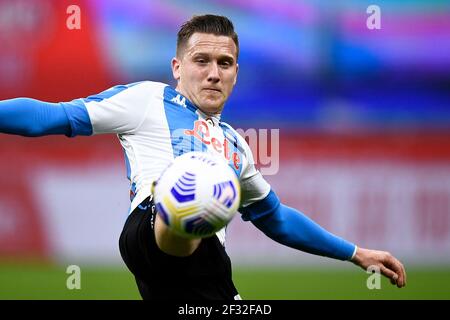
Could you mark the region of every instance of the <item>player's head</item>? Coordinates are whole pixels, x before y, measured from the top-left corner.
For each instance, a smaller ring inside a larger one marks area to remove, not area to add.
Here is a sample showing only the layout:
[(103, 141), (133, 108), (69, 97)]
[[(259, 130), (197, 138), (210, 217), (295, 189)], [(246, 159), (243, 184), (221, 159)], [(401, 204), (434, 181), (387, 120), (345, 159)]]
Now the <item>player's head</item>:
[(178, 81), (177, 89), (205, 113), (210, 114), (216, 114), (220, 113), (236, 82), (238, 69), (237, 59), (239, 52), (239, 46), (238, 37), (230, 20), (226, 17), (213, 15), (195, 16), (184, 24), (178, 33), (176, 57), (172, 58), (172, 69), (174, 78)]

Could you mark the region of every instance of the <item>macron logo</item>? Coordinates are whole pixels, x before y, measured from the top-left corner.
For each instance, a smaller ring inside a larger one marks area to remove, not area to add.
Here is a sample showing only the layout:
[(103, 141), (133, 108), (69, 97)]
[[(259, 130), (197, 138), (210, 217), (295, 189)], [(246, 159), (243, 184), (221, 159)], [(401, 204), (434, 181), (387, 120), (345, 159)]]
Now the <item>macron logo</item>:
[(177, 96), (171, 99), (171, 102), (173, 102), (185, 108), (187, 107), (186, 105), (186, 101), (185, 97), (181, 97), (181, 96), (179, 93)]

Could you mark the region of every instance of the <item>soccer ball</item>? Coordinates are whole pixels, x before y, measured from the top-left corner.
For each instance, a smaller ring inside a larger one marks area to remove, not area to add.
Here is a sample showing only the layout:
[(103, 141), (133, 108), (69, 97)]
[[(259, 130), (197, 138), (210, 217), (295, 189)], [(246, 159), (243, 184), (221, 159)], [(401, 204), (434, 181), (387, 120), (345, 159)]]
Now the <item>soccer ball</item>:
[(188, 152), (176, 158), (163, 172), (152, 188), (157, 211), (166, 225), (179, 235), (189, 238), (207, 237), (213, 235), (229, 223), (237, 211), (240, 203), (240, 185), (235, 173), (228, 165), (224, 158), (209, 153), (199, 152)]

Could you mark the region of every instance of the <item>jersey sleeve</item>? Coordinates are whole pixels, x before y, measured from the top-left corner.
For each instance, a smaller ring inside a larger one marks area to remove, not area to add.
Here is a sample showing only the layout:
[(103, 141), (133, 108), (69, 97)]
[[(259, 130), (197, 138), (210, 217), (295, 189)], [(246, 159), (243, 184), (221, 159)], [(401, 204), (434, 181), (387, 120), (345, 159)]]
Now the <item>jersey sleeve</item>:
[(244, 154), (243, 161), (243, 166), (240, 177), (241, 191), (241, 202), (240, 207), (245, 207), (255, 202), (263, 199), (270, 193), (271, 187), (269, 183), (265, 180), (260, 171), (256, 168), (252, 152), (250, 148), (244, 138), (238, 134), (237, 135), (239, 144), (242, 148)]
[(38, 137), (48, 135), (63, 134), (70, 137), (71, 131), (70, 124), (62, 103), (50, 103), (28, 98), (18, 98), (2, 101), (0, 101), (0, 133), (20, 135), (30, 137)]
[[(80, 99), (85, 105), (92, 127), (92, 134), (110, 133), (121, 134), (134, 133), (140, 126), (144, 120), (150, 103), (152, 91), (152, 82), (141, 82), (133, 84), (115, 86), (99, 94), (88, 97), (84, 99)], [(74, 117), (70, 109), (66, 110), (70, 119)]]

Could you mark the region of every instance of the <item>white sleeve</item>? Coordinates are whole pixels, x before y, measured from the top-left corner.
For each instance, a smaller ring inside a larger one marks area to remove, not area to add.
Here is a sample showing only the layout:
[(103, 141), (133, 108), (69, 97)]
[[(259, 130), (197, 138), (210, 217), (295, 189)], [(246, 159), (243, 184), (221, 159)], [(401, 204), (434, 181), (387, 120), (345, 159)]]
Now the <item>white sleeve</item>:
[(238, 137), (239, 143), (242, 147), (244, 151), (243, 167), (241, 173), (240, 177), (241, 191), (241, 207), (245, 207), (255, 202), (263, 199), (269, 194), (271, 187), (269, 183), (265, 180), (259, 170), (257, 170), (251, 150), (244, 138), (237, 133), (236, 134)]
[(154, 85), (150, 82), (141, 82), (136, 84), (116, 86), (109, 89), (97, 95), (91, 96), (83, 100), (84, 102), (92, 124), (93, 134), (110, 133), (122, 134), (131, 133), (138, 129), (144, 120), (149, 108), (149, 104), (151, 100), (152, 88)]

